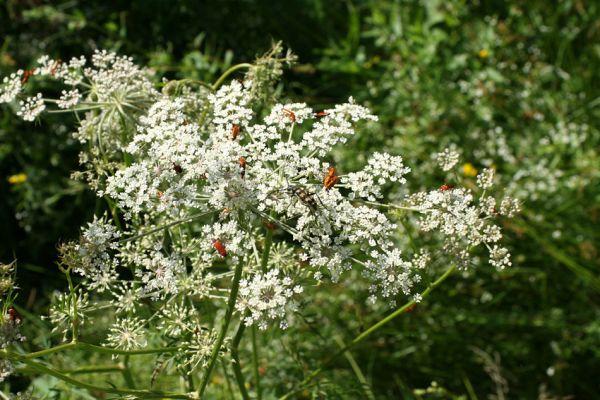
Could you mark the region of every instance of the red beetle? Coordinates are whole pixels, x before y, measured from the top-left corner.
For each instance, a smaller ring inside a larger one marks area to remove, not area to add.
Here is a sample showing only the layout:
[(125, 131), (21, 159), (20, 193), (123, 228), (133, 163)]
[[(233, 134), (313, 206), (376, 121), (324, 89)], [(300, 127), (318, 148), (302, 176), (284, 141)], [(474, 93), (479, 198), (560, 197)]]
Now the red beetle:
[(213, 240), (213, 246), (222, 257), (226, 257), (227, 255), (227, 251), (225, 247), (221, 241), (217, 239), (218, 240)]
[(239, 134), (241, 129), (239, 125), (235, 124), (232, 126), (231, 133), (231, 140), (236, 140)]
[(296, 116), (294, 112), (290, 110), (283, 108), (283, 110), (282, 110), (290, 119), (292, 123), (295, 123), (296, 121)]
[(240, 174), (242, 179), (244, 179), (245, 176), (246, 160), (242, 155), (239, 159), (239, 164), (242, 170)]
[(22, 318), (21, 316), (15, 308), (11, 306), (8, 310), (9, 318), (9, 320), (17, 324), (19, 324), (22, 322)]
[(324, 187), (328, 190), (332, 188), (335, 184), (339, 178), (338, 177), (335, 173), (335, 168), (333, 167), (329, 167), (328, 173), (324, 179)]

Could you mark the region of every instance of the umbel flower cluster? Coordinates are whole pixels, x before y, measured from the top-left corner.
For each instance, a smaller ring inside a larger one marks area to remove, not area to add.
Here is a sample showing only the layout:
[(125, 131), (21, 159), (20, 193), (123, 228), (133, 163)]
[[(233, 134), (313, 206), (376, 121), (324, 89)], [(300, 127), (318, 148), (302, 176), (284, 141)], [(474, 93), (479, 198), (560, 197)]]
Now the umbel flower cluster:
[[(490, 264), (502, 268), (511, 264), (507, 250), (499, 246), (501, 228), (493, 222), (497, 216), (510, 216), (519, 209), (516, 201), (506, 198), (498, 202), (492, 194), (493, 170), (484, 171), (477, 180), (478, 187), (446, 187), (408, 195), (399, 205), (384, 202), (387, 190), (404, 185), (410, 170), (399, 155), (371, 153), (362, 169), (351, 171), (330, 161), (335, 147), (346, 145), (364, 123), (376, 123), (377, 117), (350, 98), (346, 103), (315, 111), (305, 103), (263, 104), (259, 89), (266, 86), (259, 77), (278, 75), (261, 73), (257, 68), (279, 68), (293, 58), (289, 54), (270, 63), (258, 62), (243, 81), (233, 80), (222, 86), (196, 88), (183, 81), (164, 81), (161, 92), (151, 83), (150, 72), (136, 66), (131, 59), (99, 51), (90, 60), (78, 58), (65, 63), (44, 57), (33, 71), (19, 71), (5, 79), (0, 87), (1, 102), (18, 102), (20, 117), (32, 121), (50, 105), (81, 115), (81, 124), (74, 136), (85, 145), (81, 157), (84, 177), (98, 196), (106, 199), (109, 212), (83, 227), (80, 241), (62, 245), (61, 268), (69, 278), (70, 293), (57, 296), (49, 318), (67, 338), (77, 339), (78, 330), (95, 318), (93, 301), (106, 301), (112, 312), (112, 326), (107, 327), (105, 347), (126, 351), (169, 345), (170, 365), (185, 376), (202, 369), (201, 394), (217, 358), (230, 352), (229, 322), (236, 316), (242, 327), (288, 326), (315, 284), (325, 281), (335, 284), (348, 270), (358, 269), (370, 288), (370, 299), (394, 305), (400, 297), (418, 298), (419, 283), (427, 268), (436, 268), (435, 260), (467, 268), (477, 247), (488, 248)], [(402, 249), (395, 218), (404, 218), (405, 213), (413, 213), (421, 230), (442, 235), (444, 244), (441, 248)], [(68, 86), (58, 100), (47, 100), (40, 94), (24, 97), (28, 79), (39, 76), (56, 79)], [(450, 149), (438, 157), (444, 172), (454, 168), (459, 154)], [(72, 273), (84, 279), (79, 290), (70, 283)], [(206, 313), (208, 307), (222, 312)], [(279, 57), (278, 52), (270, 52), (269, 57)]]

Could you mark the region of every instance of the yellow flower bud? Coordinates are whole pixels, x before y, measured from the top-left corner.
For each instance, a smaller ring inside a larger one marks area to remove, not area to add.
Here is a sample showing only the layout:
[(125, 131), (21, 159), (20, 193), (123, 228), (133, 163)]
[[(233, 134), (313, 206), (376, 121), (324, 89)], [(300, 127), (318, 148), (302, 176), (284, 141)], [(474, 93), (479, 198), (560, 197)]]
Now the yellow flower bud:
[(463, 174), (466, 176), (472, 177), (476, 176), (478, 171), (477, 170), (471, 163), (465, 163), (463, 166)]
[(24, 173), (20, 173), (18, 174), (12, 175), (8, 177), (8, 180), (9, 184), (14, 185), (20, 184), (25, 182), (27, 179), (27, 175)]

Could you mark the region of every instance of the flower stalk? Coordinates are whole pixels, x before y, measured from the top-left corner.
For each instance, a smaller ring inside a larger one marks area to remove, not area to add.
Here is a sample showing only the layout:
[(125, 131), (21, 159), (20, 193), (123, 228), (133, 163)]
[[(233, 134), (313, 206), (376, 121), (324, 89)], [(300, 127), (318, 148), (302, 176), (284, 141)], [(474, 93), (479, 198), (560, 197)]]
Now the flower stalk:
[(223, 343), (234, 311), (244, 264), (243, 258), (241, 259), (236, 266), (233, 279), (228, 303), (226, 312), (219, 336), (215, 342), (209, 362), (199, 388), (198, 392), (200, 399), (203, 395), (220, 352)]
[[(379, 329), (407, 311), (416, 304), (416, 301), (411, 300), (355, 337), (351, 342), (344, 346), (325, 361), (324, 361), (320, 367), (315, 370), (294, 389), (281, 397), (279, 400), (285, 400), (290, 398), (305, 387), (324, 371), (326, 367), (338, 357), (346, 352), (364, 340)], [(440, 285), (456, 270), (456, 266), (452, 265), (435, 281), (425, 290), (420, 295), (421, 299), (423, 299), (429, 295), (432, 291)]]

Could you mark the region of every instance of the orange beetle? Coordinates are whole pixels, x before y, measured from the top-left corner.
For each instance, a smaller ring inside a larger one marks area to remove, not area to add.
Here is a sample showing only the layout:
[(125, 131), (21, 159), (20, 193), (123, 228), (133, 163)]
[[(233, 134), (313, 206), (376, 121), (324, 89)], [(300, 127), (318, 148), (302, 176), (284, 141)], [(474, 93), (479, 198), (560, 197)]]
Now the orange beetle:
[(241, 129), (239, 125), (235, 124), (232, 126), (231, 133), (231, 140), (236, 140), (239, 134)]
[(22, 322), (22, 318), (21, 316), (15, 308), (11, 306), (8, 310), (9, 318), (9, 320), (17, 324), (19, 324)]
[(294, 112), (290, 110), (283, 108), (283, 110), (282, 111), (288, 116), (292, 123), (295, 123), (296, 121), (296, 116)]
[(218, 240), (213, 240), (213, 246), (222, 257), (226, 257), (227, 255), (227, 251), (225, 247), (221, 241), (217, 239)]
[(453, 189), (454, 187), (453, 185), (443, 184), (440, 188), (439, 190), (443, 192), (444, 191), (448, 191)]
[(418, 304), (414, 303), (412, 304), (405, 309), (406, 314), (407, 313), (411, 313), (417, 306), (417, 305)]
[(335, 173), (335, 168), (330, 166), (327, 174), (324, 179), (324, 187), (328, 190), (332, 188), (338, 180), (339, 178)]
[(264, 221), (263, 224), (267, 230), (272, 230), (276, 229), (276, 225), (272, 222), (268, 221)]
[(22, 76), (21, 84), (24, 85), (28, 82), (29, 78), (34, 75), (35, 71), (36, 70), (25, 70), (23, 73), (23, 78)]
[(62, 62), (62, 60), (58, 59), (53, 63), (53, 64), (51, 68), (50, 73), (53, 76), (55, 76), (56, 72), (57, 72), (58, 68)]
[(322, 112), (318, 112), (314, 113), (314, 116), (317, 118), (321, 118), (326, 116), (330, 114), (324, 111), (320, 111)]
[(240, 174), (242, 179), (244, 179), (245, 176), (246, 160), (242, 155), (239, 159), (239, 164), (242, 170)]

